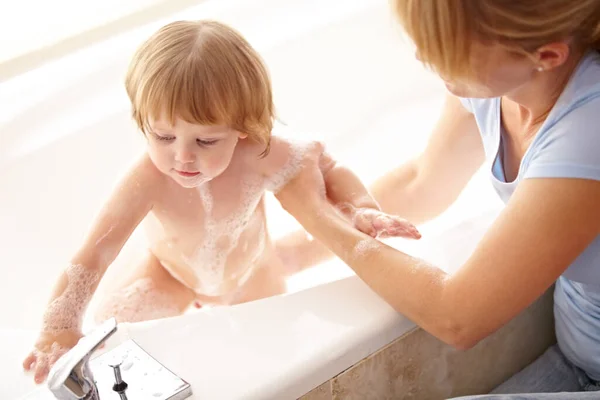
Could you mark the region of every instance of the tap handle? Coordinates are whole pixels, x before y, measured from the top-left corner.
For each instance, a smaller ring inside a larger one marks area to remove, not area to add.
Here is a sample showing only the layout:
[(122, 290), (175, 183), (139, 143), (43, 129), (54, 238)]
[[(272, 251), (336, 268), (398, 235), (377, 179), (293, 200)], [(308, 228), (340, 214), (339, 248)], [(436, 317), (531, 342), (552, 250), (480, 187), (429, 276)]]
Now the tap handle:
[(124, 392), (127, 389), (128, 385), (122, 378), (120, 369), (121, 363), (116, 363), (112, 365), (110, 365), (113, 369), (114, 374), (115, 378), (115, 383), (113, 386), (113, 391), (120, 393)]

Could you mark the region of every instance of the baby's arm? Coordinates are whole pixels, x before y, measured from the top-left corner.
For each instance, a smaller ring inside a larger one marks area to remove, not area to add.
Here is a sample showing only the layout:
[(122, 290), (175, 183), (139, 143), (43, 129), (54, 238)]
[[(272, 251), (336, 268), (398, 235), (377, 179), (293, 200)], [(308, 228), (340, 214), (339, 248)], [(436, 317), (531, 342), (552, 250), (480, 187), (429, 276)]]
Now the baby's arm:
[[(377, 203), (357, 176), (349, 169), (339, 164), (328, 154), (324, 150), (322, 143), (315, 142), (304, 147), (308, 149), (302, 157), (319, 157), (319, 171), (322, 175), (328, 200), (333, 204), (352, 221), (356, 228), (372, 236), (401, 236), (418, 239), (420, 235), (416, 228), (406, 220), (381, 212)], [(306, 233), (302, 230), (293, 232), (277, 240), (276, 249), (278, 254), (289, 268), (292, 273), (320, 263), (334, 256), (326, 247), (319, 242), (307, 237)], [(275, 151), (274, 158), (277, 162), (270, 165), (283, 165), (288, 147), (282, 145), (280, 140), (278, 145), (274, 147)], [(302, 160), (294, 160), (298, 165), (302, 165)], [(323, 190), (316, 186), (313, 190)]]
[[(362, 227), (369, 230), (368, 234), (372, 234), (370, 230), (372, 225), (359, 216), (364, 214), (364, 210), (374, 210), (379, 211), (379, 206), (357, 176), (349, 169), (339, 164), (328, 154), (324, 152), (321, 144), (315, 143), (315, 152), (322, 153), (314, 155), (320, 159), (319, 165), (325, 185), (326, 194), (329, 201), (334, 205), (348, 218), (358, 225), (358, 230)], [(333, 257), (333, 253), (324, 245), (308, 236), (304, 230), (298, 230), (288, 234), (277, 240), (275, 246), (277, 253), (291, 273), (316, 265)], [(363, 210), (363, 212), (356, 213), (357, 210)]]
[(416, 239), (420, 238), (420, 234), (412, 224), (405, 220), (382, 212), (378, 204), (357, 176), (348, 168), (339, 164), (327, 153), (323, 152), (320, 157), (319, 165), (323, 175), (327, 197), (337, 208), (349, 218), (357, 229), (374, 237), (399, 236)]
[(262, 172), (266, 175), (269, 190), (276, 192), (291, 178), (298, 173), (304, 158), (320, 153), (320, 161), (319, 165), (325, 181), (327, 198), (335, 205), (339, 206), (348, 215), (352, 209), (365, 208), (380, 209), (377, 203), (371, 196), (366, 188), (354, 173), (347, 168), (336, 163), (331, 156), (324, 152), (324, 147), (321, 143), (314, 141), (309, 141), (294, 143), (283, 138), (274, 136), (272, 140), (270, 153), (261, 163)]
[(163, 178), (145, 155), (129, 172), (118, 185), (96, 219), (82, 246), (72, 259), (70, 264), (58, 279), (43, 318), (42, 331), (33, 351), (23, 363), (25, 370), (35, 370), (35, 380), (38, 384), (43, 381), (53, 363), (70, 348), (74, 346), (81, 335), (81, 325), (84, 313), (90, 300), (96, 289), (100, 280), (107, 268), (114, 260), (131, 234), (152, 207), (153, 195), (156, 191), (157, 179)]
[(327, 153), (323, 152), (321, 156), (319, 165), (323, 175), (327, 196), (331, 203), (337, 206), (346, 215), (351, 216), (356, 209), (365, 208), (380, 210), (378, 203), (373, 198), (357, 176), (348, 168), (339, 164)]

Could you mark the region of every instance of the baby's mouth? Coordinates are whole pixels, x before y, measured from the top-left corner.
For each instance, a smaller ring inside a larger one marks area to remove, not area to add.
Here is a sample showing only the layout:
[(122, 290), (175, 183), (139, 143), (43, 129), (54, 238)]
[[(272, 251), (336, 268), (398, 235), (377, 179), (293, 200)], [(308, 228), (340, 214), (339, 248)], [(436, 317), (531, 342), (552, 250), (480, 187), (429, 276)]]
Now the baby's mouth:
[(196, 176), (200, 174), (200, 172), (191, 172), (185, 171), (175, 170), (178, 174), (184, 177), (192, 177)]

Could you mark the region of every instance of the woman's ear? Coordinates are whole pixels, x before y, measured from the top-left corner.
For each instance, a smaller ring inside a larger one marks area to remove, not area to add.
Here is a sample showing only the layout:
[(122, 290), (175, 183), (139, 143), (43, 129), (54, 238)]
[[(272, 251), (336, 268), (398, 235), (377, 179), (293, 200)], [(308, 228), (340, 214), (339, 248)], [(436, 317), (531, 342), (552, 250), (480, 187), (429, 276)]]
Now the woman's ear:
[(536, 58), (537, 69), (543, 71), (547, 71), (560, 66), (566, 62), (570, 54), (570, 45), (565, 41), (558, 42), (555, 42), (539, 47), (534, 54)]

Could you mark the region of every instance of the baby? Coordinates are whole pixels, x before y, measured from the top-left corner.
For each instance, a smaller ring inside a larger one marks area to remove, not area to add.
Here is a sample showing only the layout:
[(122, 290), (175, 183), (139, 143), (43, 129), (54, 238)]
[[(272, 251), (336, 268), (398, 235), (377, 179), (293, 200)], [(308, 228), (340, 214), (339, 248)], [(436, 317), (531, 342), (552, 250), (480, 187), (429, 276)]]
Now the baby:
[(102, 320), (114, 316), (120, 322), (132, 322), (180, 315), (192, 304), (231, 305), (284, 293), (286, 279), (290, 273), (277, 256), (266, 228), (264, 194), (268, 191), (275, 193), (300, 170), (305, 156), (318, 152), (328, 198), (364, 232), (373, 236), (380, 234), (418, 238), (419, 234), (413, 226), (404, 220), (384, 214), (355, 175), (335, 163), (317, 142), (294, 143), (282, 136), (272, 135), (274, 115), (270, 78), (259, 56), (246, 40), (229, 27), (215, 21), (179, 21), (164, 26), (144, 43), (134, 56), (126, 77), (126, 89), (132, 105), (133, 117), (147, 140), (147, 150), (122, 179), (97, 218), (87, 237), (58, 281), (44, 316), (42, 330), (33, 350), (23, 363), (25, 369), (35, 371), (35, 382), (42, 382), (55, 361), (80, 339), (83, 314), (103, 275), (138, 225), (144, 221), (149, 235), (150, 248), (143, 262), (111, 286), (111, 292), (100, 303), (97, 319)]

